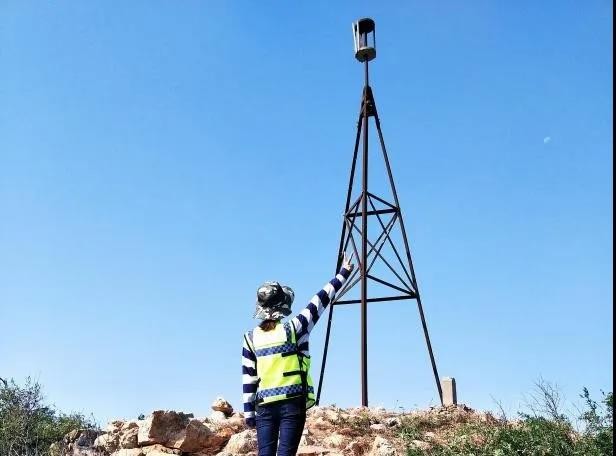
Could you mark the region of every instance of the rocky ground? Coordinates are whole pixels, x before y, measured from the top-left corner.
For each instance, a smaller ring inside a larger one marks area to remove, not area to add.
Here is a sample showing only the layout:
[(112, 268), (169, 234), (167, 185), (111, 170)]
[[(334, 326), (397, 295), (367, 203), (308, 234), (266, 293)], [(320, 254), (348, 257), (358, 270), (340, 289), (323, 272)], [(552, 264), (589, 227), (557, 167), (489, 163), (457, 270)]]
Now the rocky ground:
[[(52, 446), (52, 456), (166, 456), (171, 455), (194, 456), (230, 456), (237, 455), (256, 456), (256, 432), (245, 427), (242, 414), (235, 412), (228, 402), (219, 397), (212, 405), (212, 412), (209, 417), (195, 418), (193, 414), (173, 411), (155, 411), (143, 420), (113, 421), (103, 430), (82, 430), (70, 432), (62, 441)], [(310, 410), (298, 455), (309, 456), (390, 456), (407, 454), (405, 448), (413, 447), (425, 449), (448, 438), (455, 429), (468, 424), (494, 425), (499, 422), (488, 413), (476, 412), (466, 406), (438, 407), (427, 410), (402, 413), (370, 408), (341, 409), (333, 406), (315, 407)]]

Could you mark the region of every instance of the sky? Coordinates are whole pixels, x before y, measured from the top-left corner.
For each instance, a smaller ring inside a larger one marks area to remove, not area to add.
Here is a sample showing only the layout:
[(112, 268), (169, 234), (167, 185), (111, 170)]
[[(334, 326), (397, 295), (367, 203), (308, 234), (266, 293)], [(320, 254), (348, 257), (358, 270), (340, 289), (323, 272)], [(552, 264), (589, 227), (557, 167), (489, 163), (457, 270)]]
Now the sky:
[[(171, 408), (206, 416), (214, 397), (221, 395), (241, 409), (241, 345), (243, 332), (252, 327), (256, 287), (268, 279), (293, 286), (297, 311), (333, 276), (363, 81), (363, 68), (354, 59), (350, 23), (367, 15), (376, 21), (377, 55), (370, 72), (440, 375), (456, 377), (459, 400), (477, 409), (493, 409), (497, 400), (508, 410), (518, 410), (540, 377), (559, 385), (567, 404), (574, 403), (585, 385), (595, 397), (612, 389), (613, 347), (612, 1), (429, 2), (67, 1), (41, 2), (4, 0), (0, 7), (0, 376), (23, 382), (28, 375), (41, 382), (48, 400), (62, 410), (91, 413), (101, 421)], [(414, 301), (369, 306), (369, 404), (406, 409), (437, 404), (438, 398)], [(350, 406), (360, 405), (359, 306), (345, 306), (335, 312), (322, 402)], [(311, 336), (314, 375), (319, 368), (326, 324), (319, 324)], [(387, 180), (375, 157), (369, 185), (382, 186)]]

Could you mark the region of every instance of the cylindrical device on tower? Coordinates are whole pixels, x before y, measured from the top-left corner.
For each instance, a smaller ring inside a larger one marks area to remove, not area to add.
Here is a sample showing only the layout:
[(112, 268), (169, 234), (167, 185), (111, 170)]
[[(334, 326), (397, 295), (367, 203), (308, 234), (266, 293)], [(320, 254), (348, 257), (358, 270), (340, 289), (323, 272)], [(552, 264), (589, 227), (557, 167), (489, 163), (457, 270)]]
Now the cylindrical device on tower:
[(369, 18), (363, 18), (353, 23), (353, 31), (355, 55), (356, 59), (361, 62), (372, 61), (376, 56), (375, 31), (375, 22)]

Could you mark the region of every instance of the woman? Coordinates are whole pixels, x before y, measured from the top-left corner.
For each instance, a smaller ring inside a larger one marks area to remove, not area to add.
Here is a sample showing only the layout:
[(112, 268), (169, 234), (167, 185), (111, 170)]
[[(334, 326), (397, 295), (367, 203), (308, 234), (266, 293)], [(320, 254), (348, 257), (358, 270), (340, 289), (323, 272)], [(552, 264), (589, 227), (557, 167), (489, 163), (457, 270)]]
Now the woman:
[(353, 269), (352, 259), (344, 256), (340, 272), (316, 294), (302, 311), (288, 322), (282, 322), (283, 318), (291, 314), (291, 307), (294, 297), (293, 290), (276, 282), (266, 282), (257, 291), (257, 300), (255, 318), (262, 320), (258, 326), (244, 335), (242, 364), (245, 422), (250, 427), (256, 427), (259, 452), (259, 456), (294, 456), (298, 448), (306, 417), (306, 410), (316, 403), (313, 384), (309, 374), (310, 362), (308, 342), (310, 332)]

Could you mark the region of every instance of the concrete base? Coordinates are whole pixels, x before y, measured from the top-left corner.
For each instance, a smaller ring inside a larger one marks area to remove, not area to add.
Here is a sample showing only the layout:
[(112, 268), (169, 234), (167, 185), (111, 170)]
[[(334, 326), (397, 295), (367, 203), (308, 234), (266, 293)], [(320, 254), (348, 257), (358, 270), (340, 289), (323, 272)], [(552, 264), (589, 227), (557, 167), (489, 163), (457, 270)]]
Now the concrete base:
[(457, 396), (456, 383), (455, 378), (446, 377), (441, 380), (441, 385), (443, 393), (443, 405), (446, 406), (457, 405)]

